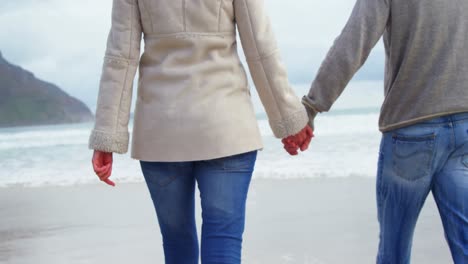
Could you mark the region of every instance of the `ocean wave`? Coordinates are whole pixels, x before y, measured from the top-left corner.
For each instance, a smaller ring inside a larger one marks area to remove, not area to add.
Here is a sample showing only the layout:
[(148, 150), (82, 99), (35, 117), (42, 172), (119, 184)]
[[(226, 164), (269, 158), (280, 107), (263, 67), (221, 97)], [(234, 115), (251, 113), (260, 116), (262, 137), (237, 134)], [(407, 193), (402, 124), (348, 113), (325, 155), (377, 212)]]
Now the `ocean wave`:
[[(355, 115), (341, 115), (330, 117), (325, 115), (317, 117), (315, 137), (308, 151), (296, 157), (290, 157), (284, 150), (280, 141), (273, 136), (267, 120), (259, 120), (259, 126), (263, 139), (265, 148), (259, 153), (254, 175), (255, 179), (281, 179), (279, 180), (318, 178), (374, 177), (380, 136), (376, 125), (378, 118), (378, 114), (367, 113)], [(22, 186), (27, 187), (58, 186), (70, 186), (86, 184), (100, 183), (93, 171), (91, 165), (92, 151), (87, 149), (88, 138), (92, 128), (92, 123), (87, 125), (38, 128), (33, 128), (4, 131), (0, 130), (0, 166), (2, 170), (0, 181), (0, 187)], [(144, 181), (138, 162), (130, 158), (130, 153), (123, 155), (114, 155), (113, 179), (120, 183), (136, 183)], [(131, 125), (128, 130), (133, 131)]]
[[(0, 182), (0, 188), (10, 188), (14, 187), (29, 188), (52, 187), (66, 187), (96, 184), (104, 184), (95, 176), (84, 179), (56, 179), (28, 180), (13, 180)], [(335, 179), (340, 178), (370, 178), (375, 177), (372, 175), (361, 174), (355, 173), (351, 173), (348, 175), (336, 175), (324, 173), (316, 173), (312, 174), (302, 173), (273, 173), (255, 172), (253, 176), (253, 180), (297, 180), (318, 179), (322, 178), (327, 179), (331, 178)], [(122, 184), (129, 184), (144, 183), (144, 179), (142, 175), (137, 177), (113, 177), (112, 180), (116, 182), (117, 185)]]
[(57, 146), (86, 144), (89, 136), (89, 130), (83, 129), (67, 129), (65, 130), (54, 130), (32, 131), (28, 131), (13, 133), (4, 133), (0, 134), (0, 150), (16, 149), (20, 149), (40, 147), (46, 147)]

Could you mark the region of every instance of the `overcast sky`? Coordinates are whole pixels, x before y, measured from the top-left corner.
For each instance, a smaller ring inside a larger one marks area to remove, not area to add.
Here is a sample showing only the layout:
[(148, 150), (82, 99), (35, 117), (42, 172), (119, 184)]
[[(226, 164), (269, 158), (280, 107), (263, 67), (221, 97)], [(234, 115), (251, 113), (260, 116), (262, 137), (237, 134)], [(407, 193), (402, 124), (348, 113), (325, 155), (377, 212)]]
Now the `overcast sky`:
[[(97, 98), (98, 86), (103, 56), (110, 23), (110, 15), (112, 0), (40, 0), (1, 0), (0, 5), (0, 50), (6, 59), (34, 73), (37, 77), (56, 84), (70, 94), (84, 101), (94, 110)], [(291, 82), (295, 84), (308, 84), (313, 80), (314, 76), (333, 41), (340, 33), (351, 12), (355, 1), (349, 0), (294, 0), (290, 1), (280, 0), (265, 0), (282, 54), (290, 75)], [(383, 78), (384, 60), (383, 46), (380, 42), (355, 80), (364, 80), (379, 81)]]

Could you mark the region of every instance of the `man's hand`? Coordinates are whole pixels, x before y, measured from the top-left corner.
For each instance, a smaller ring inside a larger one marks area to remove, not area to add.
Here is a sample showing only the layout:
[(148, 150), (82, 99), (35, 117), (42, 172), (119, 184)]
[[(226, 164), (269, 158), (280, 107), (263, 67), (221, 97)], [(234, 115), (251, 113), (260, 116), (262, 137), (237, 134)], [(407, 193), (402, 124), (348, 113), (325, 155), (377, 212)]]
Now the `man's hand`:
[(283, 139), (282, 142), (284, 145), (285, 150), (291, 155), (298, 155), (299, 148), (302, 152), (308, 149), (310, 143), (313, 137), (314, 137), (313, 130), (308, 124), (306, 127), (297, 134)]
[(94, 171), (96, 174), (100, 179), (102, 181), (111, 186), (115, 186), (115, 183), (108, 178), (112, 175), (113, 154), (111, 153), (104, 152), (96, 150), (95, 150), (93, 155), (92, 162), (93, 167)]

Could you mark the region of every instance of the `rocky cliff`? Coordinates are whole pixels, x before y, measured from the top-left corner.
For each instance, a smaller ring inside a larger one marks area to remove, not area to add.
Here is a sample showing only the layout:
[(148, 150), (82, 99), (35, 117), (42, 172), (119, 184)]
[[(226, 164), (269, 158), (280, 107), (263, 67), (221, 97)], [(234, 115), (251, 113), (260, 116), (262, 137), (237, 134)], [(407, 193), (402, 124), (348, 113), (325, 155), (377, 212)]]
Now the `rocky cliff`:
[(0, 127), (60, 124), (92, 121), (94, 117), (91, 111), (84, 103), (69, 95), (53, 84), (37, 79), (32, 73), (10, 63), (4, 59), (0, 52)]

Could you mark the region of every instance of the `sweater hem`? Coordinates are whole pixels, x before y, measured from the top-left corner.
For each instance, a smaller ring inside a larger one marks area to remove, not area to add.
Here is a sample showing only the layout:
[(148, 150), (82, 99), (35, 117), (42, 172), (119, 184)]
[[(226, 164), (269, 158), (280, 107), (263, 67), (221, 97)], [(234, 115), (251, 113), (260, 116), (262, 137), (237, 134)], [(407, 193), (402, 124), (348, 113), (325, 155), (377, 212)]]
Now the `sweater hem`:
[(467, 110), (453, 111), (443, 112), (435, 114), (423, 116), (418, 118), (408, 120), (388, 125), (384, 126), (380, 126), (379, 129), (382, 133), (388, 132), (393, 130), (416, 124), (425, 121), (435, 118), (440, 117), (447, 115), (463, 113), (468, 113), (468, 108)]

